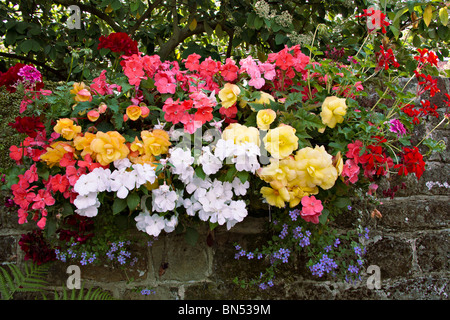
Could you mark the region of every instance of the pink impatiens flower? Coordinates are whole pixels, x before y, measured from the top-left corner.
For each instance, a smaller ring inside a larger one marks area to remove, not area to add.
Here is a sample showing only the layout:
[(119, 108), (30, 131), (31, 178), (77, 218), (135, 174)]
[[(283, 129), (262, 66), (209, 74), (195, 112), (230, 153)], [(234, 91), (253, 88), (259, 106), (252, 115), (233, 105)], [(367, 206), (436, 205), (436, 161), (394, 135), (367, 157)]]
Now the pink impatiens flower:
[(301, 212), (300, 213), (301, 216), (305, 221), (315, 223), (313, 224), (318, 224), (319, 222), (319, 217), (322, 213), (323, 207), (321, 200), (317, 199), (313, 196), (307, 197), (309, 196), (304, 196), (301, 201), (301, 203), (303, 207)]

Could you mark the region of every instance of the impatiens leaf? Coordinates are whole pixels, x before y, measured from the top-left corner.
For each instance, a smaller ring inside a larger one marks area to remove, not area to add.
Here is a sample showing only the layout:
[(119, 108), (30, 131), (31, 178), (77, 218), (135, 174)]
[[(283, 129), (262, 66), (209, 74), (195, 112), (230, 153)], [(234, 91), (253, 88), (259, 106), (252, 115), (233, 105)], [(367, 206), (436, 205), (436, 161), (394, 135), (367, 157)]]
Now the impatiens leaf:
[(123, 211), (128, 206), (127, 201), (128, 200), (124, 199), (116, 198), (113, 203), (112, 207), (113, 213), (114, 215), (119, 213)]

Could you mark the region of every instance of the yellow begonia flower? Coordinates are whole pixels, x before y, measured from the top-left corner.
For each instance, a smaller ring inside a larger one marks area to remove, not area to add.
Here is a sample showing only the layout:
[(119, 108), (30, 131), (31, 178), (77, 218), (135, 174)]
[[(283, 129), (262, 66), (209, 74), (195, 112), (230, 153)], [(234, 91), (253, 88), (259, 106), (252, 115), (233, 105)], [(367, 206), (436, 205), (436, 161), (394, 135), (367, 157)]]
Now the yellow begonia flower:
[(66, 153), (70, 152), (74, 153), (74, 149), (71, 143), (60, 141), (58, 141), (53, 143), (48, 147), (46, 148), (46, 152), (40, 156), (40, 159), (45, 162), (50, 167), (52, 167), (56, 165), (59, 165), (60, 160), (63, 158)]
[(126, 145), (126, 141), (124, 137), (119, 133), (115, 131), (110, 131), (105, 133), (103, 132), (97, 132), (96, 137), (92, 141), (90, 145), (90, 149), (96, 154), (95, 159), (102, 165), (107, 165), (117, 160), (126, 158), (130, 151)]
[(170, 145), (171, 145), (169, 134), (165, 131), (161, 129), (157, 129), (150, 131), (142, 131), (141, 136), (144, 146), (145, 154), (149, 155), (158, 156), (162, 154), (166, 154)]
[(333, 165), (332, 156), (326, 152), (324, 146), (316, 146), (314, 149), (310, 147), (306, 147), (298, 151), (295, 156), (297, 167), (297, 173), (301, 183), (301, 187), (313, 188), (317, 186), (321, 187), (323, 189), (329, 189), (333, 187), (338, 176), (338, 172), (335, 166)]
[(228, 83), (224, 84), (224, 88), (219, 91), (218, 95), (222, 103), (222, 107), (226, 108), (226, 109), (232, 106), (236, 103), (237, 100), (237, 96), (240, 94), (240, 90), (238, 86), (234, 84)]
[(259, 146), (260, 142), (259, 130), (254, 127), (249, 127), (236, 123), (232, 123), (224, 129), (222, 135), (222, 139), (227, 140), (232, 140), (235, 144), (240, 145), (247, 143), (253, 143)]
[(61, 134), (62, 137), (67, 140), (71, 140), (80, 133), (81, 133), (81, 127), (74, 124), (73, 120), (66, 118), (61, 119), (57, 120), (57, 123), (54, 127), (54, 131), (57, 133)]
[(331, 128), (335, 127), (337, 123), (341, 123), (343, 122), (347, 107), (345, 98), (340, 98), (333, 96), (325, 98), (322, 104), (322, 110), (320, 114), (323, 124), (324, 124)]
[[(279, 206), (282, 202), (284, 207), (284, 202), (288, 202), (290, 207), (292, 208), (298, 205), (303, 197), (318, 193), (318, 187), (309, 188), (300, 186), (301, 182), (297, 174), (297, 167), (296, 162), (293, 156), (289, 157), (281, 160), (273, 159), (272, 157), (270, 165), (260, 168), (257, 172), (258, 176), (264, 181), (270, 184), (271, 189), (275, 190), (275, 191), (264, 189), (263, 195), (271, 197), (266, 201), (274, 206), (276, 202)], [(275, 193), (276, 190), (279, 193)]]
[(135, 105), (129, 105), (126, 110), (126, 114), (130, 120), (135, 121), (140, 118), (140, 117), (142, 114), (142, 110), (139, 106)]
[(256, 99), (254, 102), (254, 103), (259, 104), (267, 105), (266, 104), (270, 105), (270, 101), (275, 101), (274, 97), (271, 95), (265, 92), (261, 91), (260, 94), (260, 98)]
[(70, 93), (75, 94), (74, 100), (78, 102), (92, 101), (92, 96), (89, 90), (89, 86), (88, 88), (83, 82), (80, 83), (75, 83), (73, 84), (73, 88), (70, 92)]
[(275, 206), (279, 208), (283, 208), (285, 206), (285, 202), (290, 200), (289, 199), (289, 194), (285, 188), (281, 189), (281, 192), (278, 190), (268, 187), (262, 187), (260, 191), (266, 200), (269, 205)]
[(272, 124), (276, 117), (276, 113), (274, 110), (270, 109), (264, 109), (258, 111), (256, 119), (258, 128), (265, 131), (270, 129), (270, 124)]
[(281, 125), (276, 128), (269, 130), (266, 135), (263, 139), (266, 150), (270, 152), (271, 156), (277, 159), (282, 159), (287, 157), (292, 154), (292, 152), (298, 148), (298, 138), (295, 134), (296, 130), (292, 127), (288, 125)]
[(90, 146), (92, 141), (96, 136), (95, 134), (88, 132), (87, 132), (83, 135), (79, 135), (75, 137), (73, 141), (74, 143), (74, 147), (78, 150), (82, 150), (81, 155), (83, 158), (86, 154), (90, 154), (93, 158), (94, 153), (91, 149)]

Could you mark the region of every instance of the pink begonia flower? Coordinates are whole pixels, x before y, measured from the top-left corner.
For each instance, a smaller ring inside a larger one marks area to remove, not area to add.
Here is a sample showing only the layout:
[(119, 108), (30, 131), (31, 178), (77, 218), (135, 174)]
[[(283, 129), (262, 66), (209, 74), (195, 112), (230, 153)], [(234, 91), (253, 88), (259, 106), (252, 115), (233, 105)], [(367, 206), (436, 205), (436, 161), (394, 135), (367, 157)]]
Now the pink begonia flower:
[(313, 224), (318, 224), (319, 222), (319, 217), (322, 213), (323, 207), (321, 200), (317, 199), (313, 196), (307, 197), (309, 196), (304, 196), (301, 201), (301, 203), (303, 207), (301, 212), (300, 213), (301, 216), (305, 221), (315, 223)]
[(349, 181), (352, 185), (358, 181), (358, 176), (360, 172), (360, 168), (359, 167), (355, 162), (355, 161), (351, 159), (347, 159), (343, 167), (342, 176), (347, 178), (349, 178), (344, 181), (347, 185)]

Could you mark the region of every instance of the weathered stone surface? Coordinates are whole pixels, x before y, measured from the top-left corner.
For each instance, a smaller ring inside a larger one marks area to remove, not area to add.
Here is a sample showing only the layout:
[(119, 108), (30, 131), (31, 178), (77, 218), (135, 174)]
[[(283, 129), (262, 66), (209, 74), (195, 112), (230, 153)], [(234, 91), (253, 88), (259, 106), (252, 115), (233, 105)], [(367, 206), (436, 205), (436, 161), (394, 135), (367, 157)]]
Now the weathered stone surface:
[(211, 250), (204, 241), (199, 241), (194, 246), (187, 244), (183, 234), (170, 234), (155, 242), (151, 248), (150, 260), (151, 268), (150, 275), (156, 281), (192, 281), (205, 279), (211, 272), (209, 267), (211, 256)]
[(382, 216), (378, 223), (378, 227), (390, 230), (400, 230), (409, 231), (414, 230), (442, 228), (448, 226), (450, 219), (450, 212), (448, 209), (448, 205), (450, 198), (446, 196), (420, 197), (416, 197), (396, 198), (393, 200), (386, 201), (377, 209), (381, 212)]
[(448, 230), (440, 232), (428, 233), (420, 235), (416, 242), (417, 257), (418, 263), (423, 273), (424, 272), (446, 272), (450, 271), (450, 267), (449, 263), (450, 259), (450, 234)]
[(9, 236), (1, 236), (0, 239), (0, 262), (14, 262), (17, 257), (16, 256), (16, 241), (15, 237)]
[(367, 246), (367, 265), (375, 265), (379, 266), (381, 274), (381, 279), (401, 277), (408, 277), (412, 272), (413, 251), (410, 243), (398, 238), (385, 236), (378, 241)]

